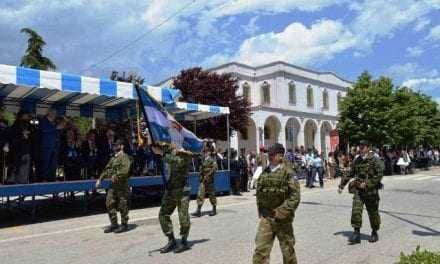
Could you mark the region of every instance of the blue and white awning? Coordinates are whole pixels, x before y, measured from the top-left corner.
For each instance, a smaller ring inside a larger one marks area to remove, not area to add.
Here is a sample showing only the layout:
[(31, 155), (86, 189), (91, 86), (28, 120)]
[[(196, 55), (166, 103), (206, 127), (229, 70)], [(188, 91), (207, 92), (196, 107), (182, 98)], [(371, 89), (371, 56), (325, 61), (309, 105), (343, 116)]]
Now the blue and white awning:
[[(106, 79), (100, 79), (56, 72), (46, 71), (0, 64), (0, 99), (43, 103), (52, 104), (77, 105), (95, 105), (106, 108), (116, 107), (137, 99), (137, 94), (133, 84), (124, 82), (119, 82)], [(185, 115), (185, 119), (190, 120), (204, 119), (219, 115), (229, 114), (229, 108), (225, 107), (211, 106), (181, 102), (177, 102), (181, 96), (181, 92), (176, 89), (151, 86), (143, 86), (154, 99), (164, 104), (169, 111), (174, 114)]]
[[(54, 72), (37, 70), (28, 68), (5, 65), (0, 65), (0, 84), (4, 84), (0, 88), (0, 97), (4, 97), (8, 99), (23, 100), (40, 100), (50, 103), (54, 103), (68, 99), (68, 104), (94, 104), (106, 107), (111, 107), (137, 97), (133, 84), (104, 79), (100, 79), (76, 75)], [(174, 89), (146, 86), (148, 92), (157, 100), (166, 104), (174, 103), (180, 96), (180, 91)]]

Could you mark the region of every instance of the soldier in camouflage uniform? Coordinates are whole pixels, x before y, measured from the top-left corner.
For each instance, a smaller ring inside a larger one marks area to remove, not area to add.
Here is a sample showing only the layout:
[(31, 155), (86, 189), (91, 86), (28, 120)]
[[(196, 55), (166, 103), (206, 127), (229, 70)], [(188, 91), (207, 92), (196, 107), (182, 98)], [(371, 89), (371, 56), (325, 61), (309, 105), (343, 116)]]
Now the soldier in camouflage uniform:
[[(188, 176), (189, 166), (193, 154), (182, 149), (176, 150), (172, 144), (168, 150), (166, 146), (163, 150), (157, 147), (153, 147), (153, 153), (164, 156), (164, 160), (169, 166), (169, 178), (166, 184), (166, 191), (163, 197), (159, 215), (159, 221), (163, 232), (168, 238), (168, 244), (161, 249), (160, 253), (167, 253), (173, 250), (175, 253), (179, 253), (189, 249), (187, 239), (190, 228), (190, 219), (188, 211), (189, 205), (190, 188), (188, 182)], [(181, 243), (178, 247), (173, 232), (173, 225), (170, 217), (177, 206), (180, 226)]]
[(361, 242), (360, 233), (360, 229), (362, 225), (362, 215), (364, 204), (368, 213), (368, 214), (372, 231), (369, 242), (373, 243), (378, 241), (379, 239), (377, 231), (379, 230), (381, 222), (379, 211), (379, 203), (380, 199), (378, 190), (382, 187), (381, 180), (383, 176), (383, 165), (380, 159), (376, 157), (374, 153), (370, 151), (368, 142), (361, 140), (360, 145), (361, 154), (355, 158), (352, 164), (350, 173), (347, 173), (341, 180), (338, 191), (340, 194), (349, 181), (349, 192), (353, 194), (353, 201), (351, 223), (355, 231), (349, 241), (352, 244), (356, 244)]
[[(128, 183), (131, 163), (129, 156), (124, 151), (125, 143), (118, 139), (115, 144), (116, 155), (110, 159), (96, 183), (96, 188), (100, 187), (102, 179), (110, 177), (112, 184), (110, 189), (108, 190), (106, 200), (106, 205), (110, 219), (111, 225), (105, 228), (104, 232), (107, 233), (113, 232), (118, 233), (124, 232), (128, 230), (128, 216), (129, 210), (128, 205), (129, 187)], [(117, 215), (117, 211), (119, 211), (121, 215), (121, 226), (118, 226)]]
[(214, 180), (217, 169), (216, 155), (213, 146), (208, 146), (208, 144), (205, 148), (205, 159), (200, 167), (200, 182), (197, 197), (197, 210), (191, 216), (200, 217), (201, 215), (201, 209), (205, 199), (205, 195), (207, 195), (213, 208), (209, 215), (214, 217), (217, 213), (216, 210), (217, 202), (214, 185)]
[(260, 221), (255, 241), (256, 245), (255, 251), (253, 257), (253, 264), (268, 264), (270, 260), (270, 253), (276, 236), (279, 241), (283, 257), (283, 264), (296, 264), (297, 262), (294, 246), (295, 242), (293, 231), (293, 221), (296, 210), (300, 202), (300, 186), (295, 173), (287, 163), (283, 162), (284, 152), (284, 147), (277, 143), (272, 146), (269, 150), (269, 166), (265, 168), (258, 180), (256, 197), (258, 210)]

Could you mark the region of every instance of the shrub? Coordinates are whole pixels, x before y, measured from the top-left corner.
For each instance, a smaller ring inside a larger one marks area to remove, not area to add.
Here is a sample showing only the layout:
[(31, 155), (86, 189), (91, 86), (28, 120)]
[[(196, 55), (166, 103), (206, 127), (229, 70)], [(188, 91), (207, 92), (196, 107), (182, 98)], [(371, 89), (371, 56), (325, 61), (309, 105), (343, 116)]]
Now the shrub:
[(413, 254), (407, 255), (406, 255), (402, 252), (400, 256), (400, 260), (399, 264), (436, 264), (440, 263), (440, 252), (432, 252), (425, 250), (421, 251), (419, 246), (417, 246), (416, 250), (411, 253)]

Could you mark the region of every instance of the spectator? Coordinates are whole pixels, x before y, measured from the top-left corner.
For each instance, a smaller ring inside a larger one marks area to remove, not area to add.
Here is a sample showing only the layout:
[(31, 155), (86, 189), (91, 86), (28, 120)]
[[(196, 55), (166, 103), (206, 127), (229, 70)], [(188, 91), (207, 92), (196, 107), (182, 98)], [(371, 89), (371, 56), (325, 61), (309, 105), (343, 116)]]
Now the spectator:
[(239, 163), (237, 159), (237, 152), (235, 149), (231, 149), (230, 152), (231, 157), (230, 162), (231, 187), (232, 193), (234, 195), (240, 195), (240, 168)]
[(313, 168), (314, 152), (313, 154), (311, 147), (310, 149), (309, 147), (308, 152), (305, 156), (306, 164), (307, 175), (306, 182), (306, 187), (311, 188), (315, 187), (314, 186), (314, 181), (315, 175), (313, 175)]
[(331, 179), (335, 178), (336, 176), (336, 168), (337, 166), (336, 159), (333, 152), (330, 152), (328, 156), (327, 169), (328, 173), (328, 177)]
[(99, 174), (102, 171), (112, 156), (114, 156), (115, 135), (114, 129), (108, 128), (105, 133), (105, 135), (102, 139), (102, 140), (98, 145), (98, 164)]
[(30, 117), (29, 113), (25, 111), (19, 111), (15, 121), (8, 133), (9, 150), (10, 172), (11, 177), (10, 182), (21, 184), (25, 184), (29, 183), (29, 177), (31, 165), (31, 140)]
[(81, 156), (84, 166), (84, 179), (97, 179), (99, 175), (98, 170), (98, 166), (97, 162), (98, 156), (98, 149), (96, 139), (97, 135), (96, 130), (91, 130), (87, 133), (86, 140), (82, 142), (80, 150)]
[(407, 169), (410, 163), (410, 159), (409, 156), (406, 151), (401, 151), (397, 164), (400, 168), (400, 173), (406, 175), (407, 173)]
[(248, 188), (249, 172), (246, 159), (245, 153), (245, 149), (244, 148), (240, 150), (240, 155), (238, 160), (238, 164), (240, 173), (240, 177), (241, 189), (240, 187), (241, 192), (247, 192), (249, 191)]
[(312, 181), (314, 181), (314, 179), (316, 176), (316, 174), (318, 174), (320, 187), (323, 188), (324, 186), (324, 166), (323, 162), (322, 157), (318, 152), (315, 152), (312, 161)]
[(61, 161), (63, 165), (65, 179), (69, 181), (77, 180), (81, 180), (81, 166), (80, 147), (78, 139), (78, 136), (76, 132), (73, 128), (69, 128), (66, 132), (66, 140), (63, 145), (61, 152)]
[(58, 125), (56, 122), (56, 113), (54, 109), (49, 109), (47, 115), (39, 120), (39, 133), (40, 153), (41, 157), (39, 163), (39, 172), (41, 180), (49, 182), (54, 181), (56, 177), (56, 171), (58, 163), (58, 154), (60, 143), (59, 141), (60, 131), (63, 127), (63, 123), (61, 121)]
[(0, 101), (0, 184), (2, 184), (6, 182), (7, 171), (6, 166), (7, 166), (6, 161), (7, 154), (9, 151), (9, 147), (7, 143), (7, 139), (6, 132), (7, 134), (8, 124), (6, 119), (4, 116), (4, 107), (2, 103)]

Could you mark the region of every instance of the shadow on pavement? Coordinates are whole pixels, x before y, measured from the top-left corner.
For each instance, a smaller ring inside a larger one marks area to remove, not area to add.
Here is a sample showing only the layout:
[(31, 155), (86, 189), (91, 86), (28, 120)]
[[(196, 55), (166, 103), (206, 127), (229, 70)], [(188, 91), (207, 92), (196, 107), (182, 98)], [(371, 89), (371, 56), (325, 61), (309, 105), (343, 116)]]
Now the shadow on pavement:
[[(198, 240), (188, 240), (188, 245), (190, 249), (187, 251), (190, 252), (193, 246), (197, 244), (208, 242), (211, 239), (200, 239)], [(148, 252), (148, 256), (151, 257), (153, 256), (152, 253), (160, 252), (160, 247), (159, 249), (155, 249)], [(169, 252), (171, 253), (167, 253), (167, 254), (171, 254), (174, 252)]]
[[(340, 231), (342, 232), (337, 232), (333, 234), (336, 236), (341, 235), (348, 239), (352, 236), (353, 232), (354, 231)], [(370, 237), (369, 235), (362, 233), (361, 234), (361, 240), (366, 240), (368, 241)]]

